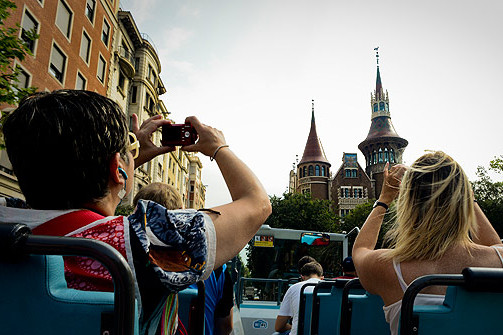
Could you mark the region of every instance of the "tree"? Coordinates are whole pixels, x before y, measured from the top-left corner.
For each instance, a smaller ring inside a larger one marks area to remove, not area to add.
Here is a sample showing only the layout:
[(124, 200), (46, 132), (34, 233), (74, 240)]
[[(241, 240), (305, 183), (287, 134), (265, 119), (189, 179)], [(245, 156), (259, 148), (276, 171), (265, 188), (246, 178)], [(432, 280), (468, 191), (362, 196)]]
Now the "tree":
[(330, 200), (312, 199), (310, 194), (285, 193), (282, 198), (274, 196), (270, 198), (272, 209), (272, 213), (265, 223), (272, 227), (305, 230), (310, 230), (324, 232), (336, 232), (338, 228), (336, 216), (330, 208)]
[[(372, 210), (373, 204), (375, 200), (371, 200), (366, 203), (358, 205), (347, 215), (341, 220), (340, 225), (341, 232), (344, 232), (348, 233), (356, 227), (361, 228)], [(385, 235), (391, 227), (393, 223), (394, 219), (394, 201), (390, 206), (390, 207), (385, 216), (382, 224), (377, 243), (376, 248), (382, 247)], [(356, 235), (352, 235), (349, 240), (351, 248), (355, 238), (356, 238)]]
[[(25, 41), (18, 37), (20, 26), (12, 27), (5, 27), (5, 21), (10, 15), (10, 11), (15, 9), (16, 5), (11, 0), (0, 0), (0, 90), (0, 103), (6, 103), (11, 105), (15, 104), (26, 95), (35, 92), (36, 88), (32, 87), (27, 88), (19, 87), (18, 77), (21, 71), (20, 67), (14, 67), (14, 60), (23, 61), (26, 55), (32, 55), (30, 50)], [(37, 40), (38, 36), (35, 31), (28, 31), (23, 33), (23, 37), (30, 41)]]
[[(503, 238), (503, 182), (497, 182), (493, 181), (484, 167), (479, 166), (476, 173), (479, 180), (472, 182), (475, 197), (477, 200), (479, 205), (501, 238)], [(499, 156), (490, 162), (490, 170), (503, 174), (503, 156)]]

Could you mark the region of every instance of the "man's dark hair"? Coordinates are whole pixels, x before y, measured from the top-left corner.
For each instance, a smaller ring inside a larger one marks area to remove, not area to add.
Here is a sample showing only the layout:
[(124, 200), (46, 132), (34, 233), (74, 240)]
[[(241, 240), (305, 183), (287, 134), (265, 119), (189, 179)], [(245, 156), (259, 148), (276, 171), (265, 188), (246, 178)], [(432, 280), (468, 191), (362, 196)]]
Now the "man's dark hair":
[(315, 261), (317, 260), (310, 256), (303, 256), (303, 257), (299, 259), (298, 264), (297, 262), (299, 272), (300, 272), (303, 266), (308, 263), (313, 262), (317, 262)]
[(302, 267), (300, 272), (302, 276), (307, 276), (316, 275), (320, 277), (323, 275), (323, 269), (321, 265), (318, 262), (314, 261), (316, 262), (311, 262), (307, 263)]
[(6, 148), (21, 189), (29, 205), (36, 209), (61, 209), (80, 208), (87, 204), (95, 202), (105, 196), (108, 190), (109, 166), (111, 158), (118, 152), (127, 159), (126, 153), (128, 128), (126, 116), (115, 102), (94, 92), (74, 90), (60, 90), (49, 93), (37, 93), (27, 97), (21, 101), (18, 108), (9, 115), (3, 126)]

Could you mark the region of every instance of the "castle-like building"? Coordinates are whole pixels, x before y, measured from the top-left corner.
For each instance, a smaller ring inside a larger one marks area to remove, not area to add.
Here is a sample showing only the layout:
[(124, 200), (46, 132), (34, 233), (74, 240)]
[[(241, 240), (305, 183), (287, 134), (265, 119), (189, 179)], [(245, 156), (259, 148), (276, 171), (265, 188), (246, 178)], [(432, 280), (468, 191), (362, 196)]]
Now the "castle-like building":
[(326, 157), (321, 144), (317, 135), (314, 113), (314, 101), (313, 101), (310, 131), (301, 161), (290, 172), (289, 192), (310, 193), (313, 198), (330, 200), (334, 209), (338, 210), (337, 214), (343, 217), (359, 204), (365, 203), (372, 199), (378, 198), (381, 191), (383, 180), (383, 170), (386, 163), (393, 165), (402, 162), (402, 154), (409, 141), (398, 135), (391, 121), (388, 92), (383, 90), (378, 60), (380, 56), (376, 52), (377, 60), (376, 90), (371, 94), (371, 124), (367, 137), (360, 143), (358, 147), (364, 156), (366, 162), (365, 169), (360, 166), (357, 159), (357, 153), (342, 153), (342, 163), (335, 174), (330, 173), (331, 164)]

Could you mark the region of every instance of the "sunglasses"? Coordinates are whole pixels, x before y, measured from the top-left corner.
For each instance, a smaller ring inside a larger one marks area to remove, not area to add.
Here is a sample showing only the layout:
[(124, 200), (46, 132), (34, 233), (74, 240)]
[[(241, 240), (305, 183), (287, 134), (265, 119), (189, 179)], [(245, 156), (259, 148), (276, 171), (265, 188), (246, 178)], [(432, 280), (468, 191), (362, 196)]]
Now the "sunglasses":
[(130, 151), (133, 157), (133, 159), (136, 159), (137, 158), (139, 154), (140, 144), (136, 136), (133, 132), (129, 132), (128, 135), (129, 140), (128, 151)]

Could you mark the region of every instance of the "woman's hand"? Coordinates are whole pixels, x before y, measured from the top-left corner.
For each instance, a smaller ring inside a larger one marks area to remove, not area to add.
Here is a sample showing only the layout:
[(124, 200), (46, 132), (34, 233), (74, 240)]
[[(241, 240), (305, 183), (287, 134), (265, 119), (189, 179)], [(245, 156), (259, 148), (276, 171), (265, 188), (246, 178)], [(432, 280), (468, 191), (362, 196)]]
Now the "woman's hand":
[(136, 114), (132, 114), (132, 130), (135, 134), (140, 144), (140, 149), (139, 156), (135, 160), (135, 168), (149, 161), (159, 155), (175, 150), (175, 147), (163, 146), (157, 147), (152, 141), (152, 134), (162, 126), (165, 125), (170, 124), (170, 121), (163, 119), (161, 115), (155, 115), (144, 121), (140, 127), (138, 122), (138, 118)]
[(185, 123), (189, 122), (196, 130), (198, 134), (199, 138), (197, 143), (190, 145), (181, 147), (181, 150), (188, 151), (197, 151), (202, 153), (207, 156), (212, 157), (218, 147), (226, 144), (225, 138), (221, 130), (219, 130), (201, 123), (195, 116), (191, 116), (186, 118)]
[(389, 170), (389, 163), (386, 163), (383, 173), (384, 173), (384, 180), (380, 196), (378, 201), (383, 202), (389, 206), (393, 200), (395, 200), (399, 193), (400, 184), (402, 179), (405, 172), (408, 168), (402, 164), (398, 164), (393, 166)]

